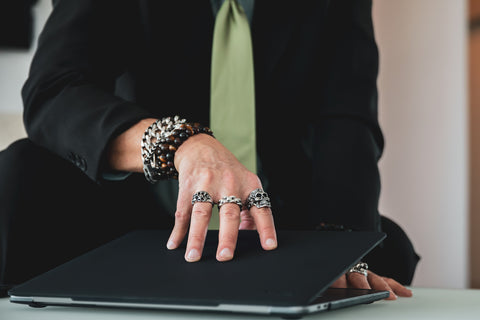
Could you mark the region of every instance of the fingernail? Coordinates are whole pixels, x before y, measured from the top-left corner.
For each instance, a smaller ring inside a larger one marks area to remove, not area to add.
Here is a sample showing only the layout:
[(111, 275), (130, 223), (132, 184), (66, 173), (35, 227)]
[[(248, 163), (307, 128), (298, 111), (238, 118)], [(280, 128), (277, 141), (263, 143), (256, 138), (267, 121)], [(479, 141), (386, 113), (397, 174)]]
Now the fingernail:
[(224, 250), (221, 250), (220, 254), (219, 254), (221, 258), (228, 259), (232, 258), (233, 256), (233, 255), (230, 249), (226, 248), (222, 249)]
[(200, 258), (200, 254), (199, 253), (196, 249), (191, 249), (193, 250), (190, 250), (187, 256), (187, 260), (190, 261), (194, 261), (199, 259)]
[(175, 248), (175, 243), (171, 240), (170, 239), (167, 243), (167, 248), (170, 249), (170, 250)]
[(270, 248), (272, 248), (276, 246), (276, 243), (274, 239), (269, 238), (269, 240), (268, 238), (265, 242), (265, 245)]

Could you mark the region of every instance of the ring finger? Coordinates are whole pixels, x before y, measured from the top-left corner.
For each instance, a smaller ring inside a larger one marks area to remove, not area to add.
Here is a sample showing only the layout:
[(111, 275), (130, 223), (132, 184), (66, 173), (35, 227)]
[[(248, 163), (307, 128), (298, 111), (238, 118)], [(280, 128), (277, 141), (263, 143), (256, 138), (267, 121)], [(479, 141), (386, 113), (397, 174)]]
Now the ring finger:
[(363, 274), (356, 272), (349, 272), (351, 273), (347, 273), (347, 279), (351, 287), (357, 288), (360, 289), (371, 289), (367, 277)]

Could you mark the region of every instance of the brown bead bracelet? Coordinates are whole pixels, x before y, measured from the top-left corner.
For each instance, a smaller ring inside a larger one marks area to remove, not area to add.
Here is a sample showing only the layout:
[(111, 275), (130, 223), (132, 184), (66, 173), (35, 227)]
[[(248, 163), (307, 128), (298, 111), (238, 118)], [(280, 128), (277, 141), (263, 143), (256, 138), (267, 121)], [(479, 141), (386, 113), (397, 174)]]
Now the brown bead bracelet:
[(143, 135), (141, 144), (142, 148), (141, 152), (145, 177), (149, 182), (154, 183), (160, 180), (169, 179), (178, 179), (178, 173), (174, 165), (174, 156), (176, 151), (181, 144), (190, 137), (199, 133), (204, 133), (213, 136), (212, 132), (209, 128), (198, 123), (187, 123), (185, 119), (181, 119), (177, 116), (173, 117), (167, 117), (156, 121), (146, 129)]

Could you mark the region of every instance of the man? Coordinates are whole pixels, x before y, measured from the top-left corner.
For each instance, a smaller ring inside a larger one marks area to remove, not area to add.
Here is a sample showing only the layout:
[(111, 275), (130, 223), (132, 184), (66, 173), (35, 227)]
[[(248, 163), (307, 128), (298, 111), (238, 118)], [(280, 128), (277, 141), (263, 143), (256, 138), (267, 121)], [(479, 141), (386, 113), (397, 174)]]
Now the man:
[[(212, 203), (226, 200), (220, 209), (218, 261), (233, 259), (238, 228), (257, 229), (261, 246), (268, 251), (277, 248), (275, 228), (320, 228), (329, 227), (359, 230), (381, 230), (381, 218), (377, 210), (380, 187), (377, 163), (383, 148), (383, 138), (378, 124), (376, 83), (378, 59), (371, 18), (371, 0), (305, 1), (298, 2), (271, 0), (241, 1), (239, 12), (247, 18), (251, 31), (254, 66), (256, 134), (256, 172), (247, 169), (220, 140), (204, 131), (191, 135), (171, 150), (170, 168), (179, 178), (156, 181), (151, 186), (141, 172), (157, 169), (148, 167), (148, 151), (141, 155), (141, 139), (150, 139), (148, 128), (159, 119), (177, 114), (189, 122), (210, 126), (212, 47), (215, 19), (225, 2), (219, 1), (169, 1), (57, 0), (41, 35), (29, 75), (22, 92), (25, 108), (24, 118), (29, 139), (17, 142), (0, 156), (0, 165), (6, 177), (1, 187), (4, 195), (15, 197), (1, 200), (9, 208), (1, 215), (3, 284), (17, 283), (136, 227), (174, 228), (167, 247), (174, 249), (187, 237), (186, 261), (194, 262), (201, 259), (204, 237), (211, 217)], [(375, 286), (403, 295), (410, 294), (401, 285), (371, 272), (368, 279), (354, 275), (338, 280), (359, 287)], [(242, 205), (256, 189), (268, 192), (268, 206), (246, 208)], [(406, 284), (411, 280), (417, 259), (406, 237), (407, 245), (405, 276), (400, 281)], [(373, 269), (391, 270), (395, 262), (385, 255), (400, 256), (385, 245)], [(161, 132), (162, 121), (150, 130)], [(236, 2), (228, 0), (227, 5), (238, 6)], [(196, 198), (203, 190), (206, 198)]]

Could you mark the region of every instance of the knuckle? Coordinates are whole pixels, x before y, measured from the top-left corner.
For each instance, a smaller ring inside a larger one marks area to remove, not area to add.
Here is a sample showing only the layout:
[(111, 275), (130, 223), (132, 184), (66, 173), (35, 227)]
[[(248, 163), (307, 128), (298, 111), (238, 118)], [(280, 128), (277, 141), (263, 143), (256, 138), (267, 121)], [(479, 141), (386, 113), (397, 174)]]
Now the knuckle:
[(194, 208), (192, 211), (192, 217), (196, 218), (197, 219), (209, 219), (210, 217), (210, 213), (208, 211), (197, 208)]
[(236, 180), (236, 174), (231, 170), (225, 170), (222, 174), (222, 179), (227, 182), (232, 182)]
[(203, 243), (204, 240), (204, 236), (198, 233), (192, 232), (189, 234), (188, 241), (194, 244)]
[(215, 173), (211, 170), (206, 170), (201, 174), (202, 180), (203, 182), (209, 184), (213, 182), (215, 178)]
[(240, 194), (237, 195), (238, 186), (242, 179), (237, 173), (231, 170), (227, 170), (223, 172), (222, 173), (222, 184), (225, 191), (232, 191), (228, 194), (226, 195), (231, 195), (240, 196)]
[(246, 221), (250, 222), (254, 222), (254, 220), (252, 216), (248, 215), (241, 215), (241, 221), (248, 222)]
[(254, 173), (249, 171), (246, 175), (245, 180), (245, 186), (246, 184), (249, 188), (248, 192), (250, 192), (255, 189), (259, 188), (263, 189), (260, 179), (257, 174)]
[(234, 209), (236, 208), (231, 208), (231, 206), (227, 207), (222, 207), (221, 214), (222, 218), (229, 220), (239, 220), (240, 218), (240, 212), (237, 212), (239, 211)]
[(254, 186), (252, 190), (256, 188), (262, 188), (260, 179), (259, 179), (258, 175), (252, 172), (249, 172), (247, 175), (247, 181), (248, 185)]
[(270, 208), (265, 208), (267, 207), (261, 208), (256, 208), (254, 205), (251, 209), (252, 213), (255, 217), (260, 218), (270, 217), (272, 216), (272, 212)]
[(267, 225), (265, 226), (261, 226), (263, 227), (259, 228), (259, 232), (261, 232), (263, 234), (274, 234), (275, 232), (275, 228), (273, 226)]
[(187, 212), (185, 211), (178, 211), (178, 209), (175, 213), (175, 220), (179, 222), (185, 222), (189, 221), (190, 218)]

